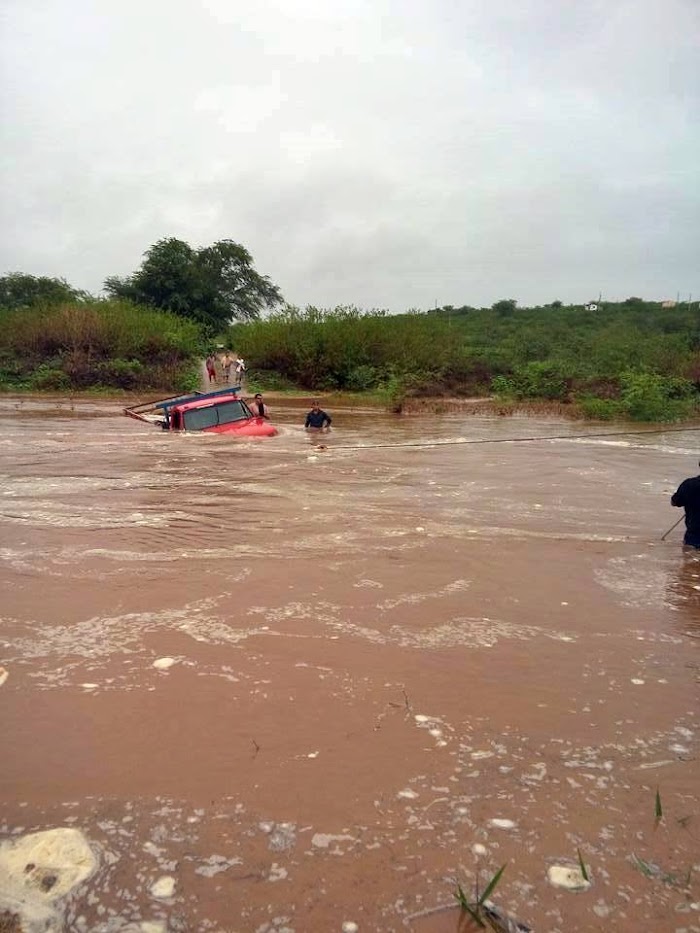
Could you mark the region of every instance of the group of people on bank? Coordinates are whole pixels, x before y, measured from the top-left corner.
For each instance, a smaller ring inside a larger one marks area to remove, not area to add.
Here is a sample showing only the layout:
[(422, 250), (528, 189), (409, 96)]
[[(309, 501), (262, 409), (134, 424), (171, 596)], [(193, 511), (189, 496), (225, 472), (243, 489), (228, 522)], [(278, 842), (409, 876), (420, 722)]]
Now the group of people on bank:
[[(226, 351), (218, 356), (213, 351), (208, 355), (205, 361), (209, 384), (221, 381), (226, 384), (230, 383), (232, 369), (234, 371), (236, 384), (242, 386), (247, 368), (244, 358), (239, 355)], [(313, 431), (328, 430), (332, 422), (331, 416), (320, 408), (318, 401), (314, 401), (305, 419), (305, 429)], [(254, 415), (269, 420), (269, 410), (264, 401), (261, 393), (256, 393), (253, 400), (249, 405)]]
[(209, 383), (216, 383), (219, 379), (219, 372), (221, 375), (219, 380), (225, 383), (230, 383), (232, 369), (235, 375), (235, 380), (240, 386), (244, 378), (246, 370), (246, 363), (242, 356), (237, 355), (233, 356), (227, 351), (218, 356), (214, 353), (210, 353), (206, 358), (205, 362)]

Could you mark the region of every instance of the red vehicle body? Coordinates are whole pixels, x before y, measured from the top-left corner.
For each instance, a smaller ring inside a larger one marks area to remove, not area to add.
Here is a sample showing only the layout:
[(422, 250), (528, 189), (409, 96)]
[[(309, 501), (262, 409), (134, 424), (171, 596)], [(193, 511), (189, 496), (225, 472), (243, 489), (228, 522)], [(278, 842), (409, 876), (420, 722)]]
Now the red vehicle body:
[(195, 431), (249, 437), (273, 437), (279, 432), (268, 420), (253, 413), (245, 401), (238, 396), (239, 386), (208, 393), (195, 393), (191, 395), (175, 397), (125, 408), (124, 414), (171, 431)]

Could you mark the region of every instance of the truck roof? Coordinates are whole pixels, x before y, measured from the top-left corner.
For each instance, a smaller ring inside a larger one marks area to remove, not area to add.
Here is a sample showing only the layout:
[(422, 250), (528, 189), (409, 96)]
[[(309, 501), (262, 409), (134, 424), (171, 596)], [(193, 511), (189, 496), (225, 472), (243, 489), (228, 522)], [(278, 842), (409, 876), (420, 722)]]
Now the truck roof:
[(176, 410), (184, 413), (185, 411), (210, 407), (215, 407), (216, 405), (232, 401), (240, 401), (240, 398), (234, 391), (226, 395), (221, 395), (215, 398), (209, 398), (205, 397), (170, 406), (170, 410)]

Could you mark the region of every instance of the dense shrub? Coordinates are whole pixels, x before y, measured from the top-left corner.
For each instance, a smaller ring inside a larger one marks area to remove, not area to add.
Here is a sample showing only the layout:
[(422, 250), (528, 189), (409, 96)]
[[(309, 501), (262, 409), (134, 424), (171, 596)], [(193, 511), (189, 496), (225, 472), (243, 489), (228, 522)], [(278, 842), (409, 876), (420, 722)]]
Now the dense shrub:
[(697, 392), (683, 380), (665, 378), (657, 374), (641, 372), (626, 372), (622, 376), (621, 404), (625, 414), (633, 420), (644, 421), (667, 421), (680, 420), (690, 416), (698, 401)]
[[(601, 304), (596, 312), (580, 306), (562, 306), (559, 301), (542, 308), (519, 308), (513, 300), (498, 301), (493, 309), (449, 308), (424, 314), (389, 315), (380, 311), (363, 313), (350, 306), (329, 311), (288, 307), (266, 320), (231, 327), (226, 342), (244, 355), (253, 371), (278, 373), (279, 378), (310, 390), (330, 388), (374, 391), (394, 400), (410, 395), (481, 395), (490, 392), (512, 399), (545, 399), (591, 406), (594, 397), (611, 403), (598, 409), (601, 417), (616, 413), (629, 417), (676, 418), (698, 410), (700, 382), (700, 320), (696, 309), (683, 304), (673, 309), (661, 309), (660, 304), (631, 299), (622, 304)], [(654, 374), (666, 382), (660, 397), (646, 382), (643, 389), (621, 379), (625, 372)]]
[(125, 302), (96, 302), (0, 311), (0, 383), (6, 388), (29, 386), (36, 389), (56, 391), (102, 387), (121, 389), (178, 389), (186, 382), (189, 388), (193, 381), (194, 362), (201, 353), (201, 334), (196, 324), (168, 313), (139, 308)]

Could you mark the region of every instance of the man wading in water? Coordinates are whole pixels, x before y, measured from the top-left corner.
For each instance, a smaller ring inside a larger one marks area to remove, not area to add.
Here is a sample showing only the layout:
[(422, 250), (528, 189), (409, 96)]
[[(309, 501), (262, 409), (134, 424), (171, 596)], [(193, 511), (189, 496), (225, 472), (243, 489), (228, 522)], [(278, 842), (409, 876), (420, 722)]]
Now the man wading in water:
[(319, 407), (318, 401), (313, 401), (312, 410), (306, 415), (305, 426), (306, 429), (321, 430), (330, 428), (332, 420), (330, 416)]
[(695, 548), (700, 549), (700, 475), (683, 481), (670, 500), (673, 507), (684, 507), (686, 530), (684, 538), (684, 544)]

